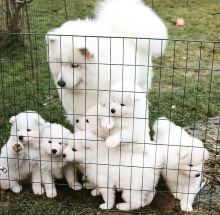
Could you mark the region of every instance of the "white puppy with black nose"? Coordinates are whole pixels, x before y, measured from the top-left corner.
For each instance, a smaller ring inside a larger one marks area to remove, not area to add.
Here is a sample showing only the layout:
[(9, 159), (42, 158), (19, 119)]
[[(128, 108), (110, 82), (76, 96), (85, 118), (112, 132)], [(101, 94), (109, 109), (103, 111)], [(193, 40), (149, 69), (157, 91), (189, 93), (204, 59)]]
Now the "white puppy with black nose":
[(209, 152), (204, 147), (202, 142), (198, 139), (187, 134), (184, 129), (176, 125), (165, 117), (161, 117), (153, 124), (153, 129), (155, 133), (154, 140), (157, 144), (158, 148), (162, 148), (164, 160), (165, 165), (162, 171), (162, 175), (165, 180), (168, 187), (172, 193), (174, 197), (180, 200), (181, 211), (191, 212), (193, 209), (192, 205), (195, 197), (201, 188), (202, 181), (203, 165), (204, 161), (209, 158)]
[(110, 148), (118, 147), (120, 144), (124, 149), (136, 151), (145, 151), (145, 145), (149, 142), (151, 142), (149, 131), (149, 112), (148, 108), (149, 104), (148, 100), (146, 98), (146, 93), (137, 85), (135, 85), (131, 82), (118, 82), (112, 85), (111, 90), (109, 93), (110, 100), (107, 95), (103, 106), (110, 110), (110, 117), (114, 120), (114, 125), (112, 129), (110, 129), (109, 136), (105, 139), (105, 144)]
[(9, 121), (12, 124), (9, 139), (6, 145), (4, 145), (1, 151), (1, 160), (0, 165), (6, 168), (7, 170), (6, 174), (1, 173), (2, 185), (2, 189), (10, 189), (14, 192), (20, 192), (22, 188), (18, 183), (19, 181), (24, 179), (33, 172), (34, 172), (35, 166), (40, 156), (40, 149), (39, 151), (40, 143), (40, 136), (42, 132), (45, 125), (45, 121), (40, 114), (34, 111), (27, 111), (21, 112), (16, 115), (11, 117)]
[(68, 185), (73, 189), (78, 190), (82, 188), (81, 184), (77, 181), (76, 170), (74, 163), (69, 163), (63, 160), (63, 151), (68, 143), (68, 138), (71, 134), (71, 132), (60, 124), (52, 123), (46, 123), (42, 133), (41, 143), (40, 148), (41, 153), (40, 155), (40, 159), (37, 164), (37, 166), (34, 170), (36, 171), (32, 173), (32, 186), (35, 194), (41, 194), (42, 185), (43, 183), (47, 197), (53, 198), (57, 195), (56, 187), (55, 186), (54, 179), (60, 179), (64, 177), (67, 181)]
[(42, 132), (42, 130), (45, 124), (45, 121), (40, 114), (34, 111), (29, 110), (27, 111), (21, 112), (16, 115), (17, 116), (12, 116), (10, 119), (10, 123), (12, 124), (11, 131), (11, 136), (13, 136), (18, 140), (28, 147), (38, 147), (39, 149), (40, 140), (40, 136)]
[(69, 161), (77, 160), (80, 164), (85, 166), (86, 174), (89, 181), (94, 184), (96, 188), (92, 191), (92, 195), (96, 195), (101, 194), (105, 202), (99, 206), (102, 209), (110, 209), (114, 207), (115, 199), (115, 190), (119, 190), (122, 191), (122, 197), (124, 202), (116, 205), (117, 208), (121, 210), (133, 210), (150, 204), (154, 197), (156, 191), (155, 187), (158, 181), (162, 164), (162, 157), (160, 151), (156, 149), (156, 145), (147, 145), (148, 149), (146, 153), (141, 152), (137, 153), (133, 153), (130, 151), (121, 151), (116, 148), (108, 149), (102, 140), (95, 135), (88, 131), (79, 131), (75, 133), (73, 140), (69, 140), (68, 145), (64, 151), (66, 160)]

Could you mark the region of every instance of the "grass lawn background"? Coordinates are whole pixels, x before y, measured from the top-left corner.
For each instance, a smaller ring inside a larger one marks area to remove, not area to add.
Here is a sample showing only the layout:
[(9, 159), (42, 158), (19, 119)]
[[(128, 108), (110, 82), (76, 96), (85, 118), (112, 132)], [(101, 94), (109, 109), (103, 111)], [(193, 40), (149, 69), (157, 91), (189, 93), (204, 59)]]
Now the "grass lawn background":
[[(207, 41), (220, 41), (220, 15), (211, 15), (220, 12), (220, 0), (191, 0), (187, 1), (169, 0), (153, 0), (153, 6), (156, 11), (164, 20), (168, 26), (170, 38), (179, 40), (171, 40), (164, 56), (154, 61), (154, 73), (153, 88), (149, 98), (151, 103), (150, 112), (151, 122), (159, 116), (165, 115), (181, 126), (191, 125), (195, 122), (206, 122), (209, 117), (220, 115), (220, 44)], [(46, 51), (44, 35), (49, 29), (59, 26), (67, 19), (85, 18), (87, 16), (92, 17), (94, 12), (95, 0), (68, 0), (64, 1), (52, 0), (34, 0), (28, 7), (31, 31), (38, 35), (31, 35), (32, 47), (17, 45), (4, 46), (0, 47), (0, 144), (3, 145), (7, 140), (9, 134), (10, 126), (8, 119), (19, 112), (29, 109), (38, 111), (46, 120), (63, 124), (72, 130), (71, 126), (65, 120), (60, 102), (50, 74), (46, 60)], [(2, 193), (0, 204), (0, 214), (102, 214), (107, 212), (98, 211), (98, 205), (102, 202), (101, 198), (91, 197), (88, 191), (73, 192), (63, 185), (58, 186), (58, 197), (52, 200), (42, 197), (36, 197), (32, 192), (28, 183), (21, 194), (17, 195), (10, 193)], [(169, 211), (171, 209), (164, 208), (153, 203), (152, 207), (140, 210), (153, 214), (157, 212)], [(177, 28), (174, 23), (178, 17), (183, 17), (187, 25), (183, 28)], [(194, 213), (207, 214), (206, 209), (196, 208)], [(29, 40), (29, 36), (25, 34), (25, 41)], [(152, 6), (152, 0), (145, 2)]]

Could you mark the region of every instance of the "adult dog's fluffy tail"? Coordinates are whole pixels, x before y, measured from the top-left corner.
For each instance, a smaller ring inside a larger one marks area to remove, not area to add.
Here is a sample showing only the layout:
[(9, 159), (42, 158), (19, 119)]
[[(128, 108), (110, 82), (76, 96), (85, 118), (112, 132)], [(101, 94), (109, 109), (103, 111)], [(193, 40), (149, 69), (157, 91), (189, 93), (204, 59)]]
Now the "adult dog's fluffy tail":
[[(140, 0), (105, 0), (98, 2), (96, 10), (96, 21), (100, 22), (109, 28), (119, 36), (123, 37), (146, 38), (153, 38), (150, 40), (142, 39), (138, 40), (138, 49), (148, 53), (153, 57), (157, 57), (161, 56), (166, 48), (167, 44), (168, 34), (167, 28), (162, 20), (152, 9), (148, 7)], [(136, 39), (132, 41), (136, 43)]]

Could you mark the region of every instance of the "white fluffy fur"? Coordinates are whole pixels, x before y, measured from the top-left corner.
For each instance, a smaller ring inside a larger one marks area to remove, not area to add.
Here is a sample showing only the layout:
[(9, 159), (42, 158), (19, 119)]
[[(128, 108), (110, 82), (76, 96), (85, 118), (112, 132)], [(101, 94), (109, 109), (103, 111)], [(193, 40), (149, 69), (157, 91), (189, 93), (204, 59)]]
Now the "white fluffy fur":
[(65, 86), (61, 87), (58, 86), (58, 89), (61, 101), (71, 123), (74, 123), (74, 115), (85, 115), (85, 110), (88, 110), (92, 106), (97, 104), (98, 95), (97, 90), (110, 90), (110, 83), (114, 83), (121, 80), (137, 83), (145, 92), (149, 87), (150, 89), (151, 81), (152, 72), (147, 75), (149, 69), (151, 71), (151, 58), (146, 57), (145, 62), (143, 66), (135, 66), (137, 63), (135, 47), (128, 41), (132, 39), (123, 40), (122, 38), (107, 38), (110, 36), (114, 36), (116, 35), (99, 23), (91, 20), (83, 20), (69, 21), (60, 26), (60, 27), (48, 32), (46, 36), (48, 52), (48, 58), (50, 69), (56, 84), (60, 81), (65, 82)]
[(76, 167), (75, 169), (74, 163), (69, 163), (63, 160), (63, 151), (67, 144), (68, 138), (71, 132), (59, 124), (53, 123), (47, 123), (44, 128), (42, 135), (39, 161), (32, 175), (32, 187), (35, 194), (41, 194), (42, 187), (41, 183), (43, 184), (47, 197), (53, 198), (57, 195), (56, 187), (55, 186), (54, 179), (60, 179), (64, 176), (68, 183), (71, 188), (76, 190), (81, 189), (81, 185), (77, 180), (75, 173)]
[(0, 166), (6, 167), (7, 171), (5, 174), (1, 173), (1, 187), (4, 189), (11, 189), (12, 191), (17, 193), (21, 191), (22, 187), (18, 183), (18, 181), (25, 179), (32, 171), (37, 161), (33, 159), (38, 154), (39, 154), (40, 134), (42, 131), (45, 124), (45, 120), (36, 112), (32, 111), (26, 111), (18, 114), (10, 118), (10, 122), (12, 125), (9, 139), (6, 145), (4, 145), (1, 151), (1, 162)]
[(115, 123), (112, 129), (110, 129), (109, 136), (105, 141), (106, 145), (111, 148), (119, 146), (121, 142), (124, 149), (134, 150), (134, 152), (139, 151), (144, 151), (146, 143), (151, 142), (149, 132), (149, 118), (148, 101), (146, 98), (146, 94), (138, 85), (134, 85), (130, 82), (123, 81), (125, 82), (118, 82), (112, 85), (110, 95), (110, 99), (107, 99), (104, 104), (110, 111), (110, 115), (113, 119)]
[[(164, 52), (167, 46), (168, 32), (166, 26), (160, 17), (150, 8), (144, 4), (142, 0), (105, 0), (100, 2), (97, 6), (96, 15), (96, 20), (104, 25), (108, 27), (115, 33), (119, 36), (127, 37), (144, 38), (152, 38), (150, 41), (146, 39), (141, 39), (137, 40), (137, 45), (138, 50), (137, 54), (143, 57), (148, 55), (149, 52), (153, 57), (157, 57), (161, 56)], [(133, 40), (134, 45), (136, 45), (136, 41)], [(140, 63), (144, 63), (144, 61), (140, 61)], [(158, 40), (160, 39), (166, 39), (164, 40)]]
[(158, 181), (162, 163), (160, 151), (156, 149), (156, 145), (146, 147), (148, 147), (147, 153), (134, 153), (126, 151), (121, 151), (115, 148), (109, 149), (105, 146), (104, 142), (95, 135), (89, 132), (79, 131), (75, 133), (75, 140), (69, 140), (67, 148), (63, 151), (66, 155), (65, 159), (69, 161), (75, 160), (82, 163), (80, 165), (86, 165), (86, 174), (88, 178), (96, 187), (96, 189), (92, 191), (92, 195), (101, 194), (105, 202), (99, 206), (102, 209), (109, 209), (113, 208), (115, 201), (115, 189), (122, 191), (122, 197), (125, 202), (117, 204), (116, 207), (121, 210), (133, 210), (150, 204), (155, 194), (155, 187)]
[(106, 139), (108, 136), (110, 132), (109, 130), (114, 127), (115, 123), (113, 118), (109, 116), (109, 109), (106, 108), (99, 104), (97, 105), (99, 106), (96, 105), (92, 107), (86, 112), (86, 116), (81, 116), (83, 117), (76, 118), (76, 127), (83, 131), (89, 131), (95, 134), (99, 137), (103, 139)]
[(202, 180), (203, 164), (204, 160), (207, 160), (209, 156), (207, 149), (205, 149), (202, 142), (198, 139), (187, 134), (184, 129), (176, 125), (164, 117), (160, 117), (154, 124), (153, 128), (155, 133), (154, 137), (154, 141), (157, 143), (158, 147), (162, 149), (164, 153), (163, 154), (165, 164), (165, 168), (162, 170), (162, 174), (165, 180), (167, 185), (175, 198), (179, 199), (180, 201), (181, 210), (188, 212), (193, 210), (192, 206), (194, 199), (196, 195), (200, 190)]
[(30, 173), (30, 171), (27, 165), (24, 164), (27, 164), (26, 159), (25, 161), (26, 155), (23, 144), (17, 141), (15, 137), (11, 136), (10, 136), (6, 144), (2, 147), (1, 151), (0, 162), (0, 188), (4, 190), (10, 189), (11, 190), (15, 193), (19, 193), (22, 189), (22, 187), (19, 183), (20, 181), (25, 179)]
[(18, 114), (16, 116), (12, 116), (10, 119), (10, 123), (12, 124), (11, 131), (11, 136), (14, 136), (18, 140), (28, 147), (39, 147), (40, 141), (40, 135), (42, 132), (43, 126), (45, 125), (45, 121), (41, 116), (41, 115), (34, 111), (25, 111)]

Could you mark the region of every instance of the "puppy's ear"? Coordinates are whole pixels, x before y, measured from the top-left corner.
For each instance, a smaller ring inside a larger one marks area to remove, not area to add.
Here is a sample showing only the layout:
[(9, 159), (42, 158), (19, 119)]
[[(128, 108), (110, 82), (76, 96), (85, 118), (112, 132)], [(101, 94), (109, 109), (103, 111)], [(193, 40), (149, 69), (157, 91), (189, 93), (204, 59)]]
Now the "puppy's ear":
[(12, 125), (13, 124), (16, 122), (16, 116), (12, 116), (9, 121)]
[(83, 57), (86, 57), (86, 59), (90, 60), (94, 57), (92, 53), (90, 52), (89, 51), (87, 48), (80, 48), (78, 49), (80, 53)]
[(208, 160), (210, 155), (207, 149), (205, 149), (204, 152), (204, 160)]

